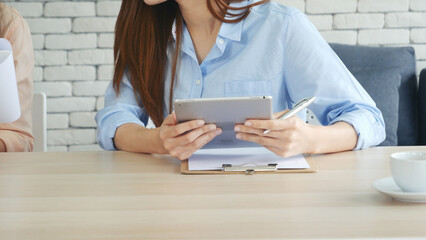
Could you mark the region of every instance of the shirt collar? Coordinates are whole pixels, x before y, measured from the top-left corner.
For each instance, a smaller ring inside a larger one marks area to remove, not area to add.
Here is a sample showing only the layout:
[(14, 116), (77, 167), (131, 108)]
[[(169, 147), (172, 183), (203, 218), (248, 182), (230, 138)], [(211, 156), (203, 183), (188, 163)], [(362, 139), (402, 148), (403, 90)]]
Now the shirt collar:
[[(219, 31), (218, 36), (232, 40), (236, 41), (240, 41), (241, 40), (242, 30), (244, 20), (241, 21), (237, 23), (227, 23), (223, 22), (221, 26)], [(248, 5), (249, 0), (244, 0), (246, 1), (231, 3), (231, 5), (229, 6), (236, 7), (244, 7)], [(176, 41), (176, 19), (173, 23), (172, 30), (172, 35), (174, 40)], [(228, 17), (226, 17), (226, 19), (231, 19)]]
[[(227, 23), (223, 22), (219, 31), (218, 36), (222, 36), (220, 37), (231, 39), (229, 40), (239, 41), (241, 40), (242, 30), (244, 20), (243, 20), (236, 23)], [(246, 0), (244, 1), (231, 3), (230, 7), (234, 7), (239, 8), (247, 6), (249, 2), (250, 1)], [(230, 19), (232, 18), (226, 17), (226, 19)], [(237, 11), (233, 11), (236, 12), (237, 14)]]

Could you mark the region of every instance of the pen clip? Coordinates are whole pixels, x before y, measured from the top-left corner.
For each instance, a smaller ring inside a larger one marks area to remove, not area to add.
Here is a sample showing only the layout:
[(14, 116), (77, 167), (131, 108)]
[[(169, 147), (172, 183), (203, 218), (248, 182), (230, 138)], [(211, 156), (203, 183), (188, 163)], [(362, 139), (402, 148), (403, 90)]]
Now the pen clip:
[(315, 96), (309, 98), (305, 98), (296, 103), (288, 112), (284, 114), (281, 118), (284, 119), (288, 118), (294, 115), (309, 105), (315, 100)]
[(296, 103), (293, 107), (294, 108), (296, 108), (310, 101), (310, 99), (312, 99), (312, 97), (310, 98), (305, 98)]

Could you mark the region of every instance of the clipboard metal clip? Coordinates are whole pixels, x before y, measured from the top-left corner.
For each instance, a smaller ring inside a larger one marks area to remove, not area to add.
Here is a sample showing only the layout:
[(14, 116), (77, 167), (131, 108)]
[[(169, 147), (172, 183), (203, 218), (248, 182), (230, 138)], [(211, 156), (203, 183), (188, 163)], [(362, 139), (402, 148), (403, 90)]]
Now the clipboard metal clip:
[(266, 165), (259, 165), (252, 163), (248, 163), (240, 165), (232, 166), (232, 164), (222, 164), (222, 171), (227, 172), (237, 171), (241, 172), (245, 172), (246, 175), (252, 175), (256, 172), (259, 171), (268, 171), (273, 172), (278, 170), (278, 164), (274, 163), (273, 163)]

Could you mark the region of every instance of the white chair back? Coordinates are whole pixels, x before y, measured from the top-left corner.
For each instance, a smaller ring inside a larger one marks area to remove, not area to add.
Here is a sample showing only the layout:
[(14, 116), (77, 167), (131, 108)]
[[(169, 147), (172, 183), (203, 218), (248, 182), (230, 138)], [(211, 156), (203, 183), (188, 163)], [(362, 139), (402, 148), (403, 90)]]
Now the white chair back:
[(46, 95), (43, 93), (34, 93), (33, 99), (32, 116), (32, 127), (34, 139), (34, 145), (33, 152), (46, 152), (47, 148), (46, 125)]

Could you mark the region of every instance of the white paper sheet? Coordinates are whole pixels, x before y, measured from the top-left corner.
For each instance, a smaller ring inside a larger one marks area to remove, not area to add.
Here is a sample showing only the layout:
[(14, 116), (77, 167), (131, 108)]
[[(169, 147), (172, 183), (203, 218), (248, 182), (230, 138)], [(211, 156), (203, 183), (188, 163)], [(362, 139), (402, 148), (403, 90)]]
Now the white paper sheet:
[(20, 117), (21, 112), (20, 111), (19, 101), (15, 71), (12, 50), (10, 43), (5, 39), (0, 38), (0, 123), (5, 123), (12, 122), (16, 120)]
[(263, 166), (273, 163), (277, 163), (279, 169), (305, 169), (310, 167), (303, 155), (299, 155), (287, 158), (279, 157), (272, 152), (265, 148), (261, 147), (262, 148), (235, 148), (213, 149), (202, 149), (194, 153), (188, 160), (188, 170), (222, 170), (222, 164), (231, 164), (234, 166), (245, 164), (252, 166), (258, 165)]

